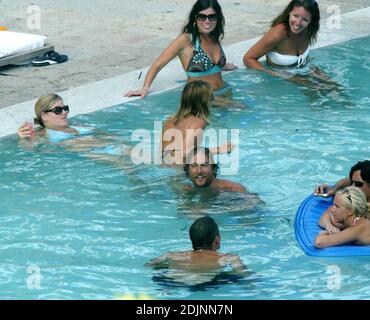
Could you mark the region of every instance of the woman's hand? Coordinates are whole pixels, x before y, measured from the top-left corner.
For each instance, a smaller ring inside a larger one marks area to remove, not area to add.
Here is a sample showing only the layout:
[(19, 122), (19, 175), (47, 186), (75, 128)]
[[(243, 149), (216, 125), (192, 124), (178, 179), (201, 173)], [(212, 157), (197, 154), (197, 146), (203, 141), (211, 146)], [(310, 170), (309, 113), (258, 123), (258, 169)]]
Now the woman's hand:
[(337, 233), (341, 232), (340, 231), (340, 229), (331, 224), (327, 224), (325, 229), (328, 233), (330, 235)]
[(264, 69), (264, 71), (265, 71), (270, 75), (274, 77), (281, 77), (281, 74), (279, 72), (271, 70), (272, 69)]
[(228, 142), (218, 147), (217, 148), (217, 153), (220, 154), (224, 154), (231, 153), (231, 152), (235, 147), (235, 145), (229, 142)]
[(130, 91), (124, 94), (126, 95), (123, 96), (127, 97), (136, 96), (140, 96), (140, 98), (144, 98), (149, 92), (149, 88), (147, 87), (143, 87), (142, 89)]
[(19, 138), (23, 139), (24, 138), (30, 138), (34, 137), (34, 129), (32, 124), (28, 122), (24, 122), (20, 128), (19, 128), (17, 133), (18, 133)]
[(222, 70), (225, 71), (230, 71), (234, 70), (238, 68), (237, 66), (231, 63), (226, 63)]

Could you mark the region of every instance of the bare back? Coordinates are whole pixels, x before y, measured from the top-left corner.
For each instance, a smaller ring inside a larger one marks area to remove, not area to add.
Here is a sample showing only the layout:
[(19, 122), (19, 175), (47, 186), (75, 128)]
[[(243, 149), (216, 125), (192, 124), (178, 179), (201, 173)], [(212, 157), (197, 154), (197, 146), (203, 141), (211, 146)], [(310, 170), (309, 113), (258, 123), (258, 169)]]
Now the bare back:
[(173, 157), (177, 156), (182, 159), (186, 158), (187, 150), (192, 150), (196, 144), (200, 144), (201, 142), (203, 131), (207, 124), (207, 123), (204, 119), (194, 116), (189, 116), (184, 119), (177, 124), (175, 124), (175, 117), (173, 116), (167, 119), (163, 127), (162, 136), (162, 154), (164, 158), (168, 154)]
[(356, 244), (361, 245), (370, 245), (370, 221), (367, 219), (363, 218), (357, 223), (356, 227), (357, 226), (359, 230), (358, 233), (358, 238), (356, 242)]
[(207, 273), (211, 275), (224, 271), (227, 266), (231, 267), (235, 273), (246, 270), (246, 267), (238, 256), (233, 254), (222, 254), (212, 250), (198, 250), (194, 251), (189, 251), (173, 253), (167, 253), (167, 267), (170, 269), (175, 269), (187, 272)]

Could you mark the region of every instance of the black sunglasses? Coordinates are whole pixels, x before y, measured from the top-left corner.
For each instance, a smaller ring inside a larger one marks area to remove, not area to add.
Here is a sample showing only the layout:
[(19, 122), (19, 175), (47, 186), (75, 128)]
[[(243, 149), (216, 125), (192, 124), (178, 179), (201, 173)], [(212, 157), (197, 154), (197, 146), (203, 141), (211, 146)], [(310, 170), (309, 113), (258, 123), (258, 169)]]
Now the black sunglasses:
[(217, 21), (218, 17), (218, 14), (217, 13), (208, 15), (198, 13), (197, 15), (196, 13), (196, 19), (200, 21), (204, 21), (208, 18), (209, 21)]
[(359, 187), (360, 188), (364, 186), (364, 184), (368, 184), (368, 182), (364, 181), (362, 181), (352, 180), (351, 183), (352, 181), (351, 185), (352, 183), (355, 187)]
[(347, 197), (348, 200), (352, 203), (351, 195), (349, 191), (348, 190), (344, 190), (342, 193), (343, 195)]
[(60, 106), (57, 106), (51, 109), (44, 111), (45, 112), (52, 112), (57, 115), (59, 115), (63, 113), (63, 110), (67, 112), (69, 112), (69, 106), (67, 105), (63, 106), (64, 107)]

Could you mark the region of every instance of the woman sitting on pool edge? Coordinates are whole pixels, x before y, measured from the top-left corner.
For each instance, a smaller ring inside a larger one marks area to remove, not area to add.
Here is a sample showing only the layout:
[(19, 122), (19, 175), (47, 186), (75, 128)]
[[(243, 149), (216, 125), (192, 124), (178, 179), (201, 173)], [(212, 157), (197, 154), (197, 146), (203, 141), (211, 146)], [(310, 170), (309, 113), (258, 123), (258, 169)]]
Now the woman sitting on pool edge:
[(353, 187), (348, 187), (337, 192), (334, 199), (334, 204), (329, 210), (329, 214), (325, 213), (320, 219), (320, 225), (327, 230), (321, 232), (315, 239), (315, 247), (320, 248), (328, 247), (351, 243), (353, 242), (358, 245), (370, 245), (370, 222), (367, 218), (367, 203), (365, 195), (359, 188)]
[[(266, 72), (273, 76), (280, 76), (296, 82), (308, 83), (306, 79), (301, 77), (309, 75), (315, 77), (319, 80), (330, 84), (337, 85), (322, 71), (316, 67), (309, 69), (306, 65), (309, 55), (311, 47), (316, 41), (317, 35), (319, 29), (320, 15), (318, 4), (315, 0), (292, 0), (280, 15), (273, 20), (271, 24), (271, 28), (259, 41), (246, 52), (243, 58), (244, 64), (249, 68)], [(265, 68), (258, 60), (265, 55), (267, 63), (273, 69)], [(291, 67), (289, 68), (279, 69), (275, 67)]]
[[(188, 23), (183, 27), (182, 32), (162, 53), (151, 66), (147, 73), (142, 89), (127, 92), (124, 96), (139, 96), (143, 99), (149, 92), (150, 86), (161, 69), (165, 67), (171, 60), (178, 56), (188, 77), (188, 82), (199, 79), (208, 82), (217, 95), (226, 93), (224, 91), (231, 91), (231, 87), (228, 87), (223, 80), (221, 74), (222, 70), (228, 71), (238, 68), (234, 65), (226, 62), (226, 58), (220, 42), (224, 34), (224, 28), (225, 20), (220, 6), (217, 0), (197, 0), (193, 6), (189, 16)], [(222, 106), (227, 105), (230, 101), (217, 96), (217, 105)], [(241, 103), (231, 102), (239, 107), (244, 107)]]
[(58, 94), (51, 93), (42, 96), (38, 99), (35, 105), (35, 117), (34, 122), (42, 127), (35, 132), (33, 124), (28, 122), (23, 124), (18, 130), (18, 135), (24, 145), (27, 146), (44, 142), (59, 143), (69, 147), (73, 151), (86, 151), (121, 155), (126, 146), (122, 144), (113, 148), (112, 141), (117, 143), (118, 137), (104, 134), (104, 139), (93, 137), (96, 131), (88, 127), (72, 126), (68, 125), (69, 106), (65, 105), (62, 98)]
[[(165, 164), (170, 165), (175, 164), (184, 165), (187, 154), (202, 142), (204, 130), (209, 123), (210, 111), (211, 103), (213, 95), (211, 87), (207, 82), (200, 80), (195, 80), (187, 84), (182, 91), (180, 107), (176, 113), (168, 118), (163, 125), (162, 138), (162, 158)], [(214, 153), (227, 153), (231, 152), (234, 146), (230, 143), (226, 143), (221, 146), (209, 149)]]

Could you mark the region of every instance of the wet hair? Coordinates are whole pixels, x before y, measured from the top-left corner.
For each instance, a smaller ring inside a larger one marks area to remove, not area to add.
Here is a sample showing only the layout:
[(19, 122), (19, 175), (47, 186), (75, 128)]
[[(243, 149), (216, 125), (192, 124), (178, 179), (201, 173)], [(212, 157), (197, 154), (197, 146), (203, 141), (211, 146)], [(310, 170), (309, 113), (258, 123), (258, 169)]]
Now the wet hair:
[(302, 7), (311, 14), (311, 21), (307, 28), (308, 32), (308, 40), (311, 45), (316, 42), (317, 36), (318, 31), (320, 26), (320, 13), (318, 3), (314, 0), (292, 0), (283, 11), (280, 15), (273, 20), (271, 24), (271, 28), (279, 24), (283, 23), (290, 34), (290, 28), (289, 24), (290, 12), (296, 7)]
[(216, 28), (209, 34), (217, 43), (222, 39), (224, 35), (224, 31), (225, 19), (223, 15), (221, 7), (217, 0), (197, 0), (193, 6), (190, 12), (187, 24), (182, 28), (182, 33), (188, 33), (192, 35), (192, 42), (194, 46), (196, 41), (200, 35), (197, 26), (196, 18), (198, 13), (209, 8), (212, 8), (218, 16)]
[(351, 209), (354, 213), (356, 217), (367, 217), (367, 210), (368, 210), (366, 197), (364, 192), (360, 189), (355, 187), (350, 186), (338, 191), (337, 194), (343, 195), (342, 196), (342, 197), (345, 207)]
[(352, 177), (354, 172), (360, 170), (361, 172), (361, 177), (365, 182), (370, 183), (370, 161), (368, 160), (363, 160), (365, 161), (360, 161), (355, 164), (351, 169), (349, 174), (349, 178), (351, 182), (352, 181)]
[(204, 81), (200, 80), (196, 80), (186, 84), (182, 92), (180, 105), (179, 109), (172, 119), (175, 125), (177, 125), (184, 119), (189, 116), (195, 116), (203, 119), (207, 122), (209, 122), (211, 103), (212, 96), (213, 92), (210, 84)]
[(49, 93), (40, 97), (39, 98), (36, 103), (34, 108), (36, 117), (34, 120), (35, 124), (38, 124), (45, 128), (41, 115), (44, 111), (51, 109), (51, 107), (58, 101), (63, 99), (58, 95), (53, 93)]
[(192, 162), (191, 159), (200, 152), (204, 152), (205, 155), (208, 161), (211, 165), (213, 170), (214, 177), (216, 178), (217, 176), (217, 172), (219, 168), (219, 166), (214, 160), (213, 155), (209, 149), (205, 147), (199, 146), (195, 147), (191, 152), (190, 151), (186, 158), (186, 162), (183, 168), (185, 172), (187, 177), (189, 177), (189, 165), (193, 163)]
[(189, 230), (189, 234), (192, 244), (194, 250), (208, 250), (212, 249), (212, 246), (216, 236), (219, 236), (219, 229), (217, 224), (214, 219), (208, 216), (204, 216), (204, 217), (197, 219), (191, 226)]

